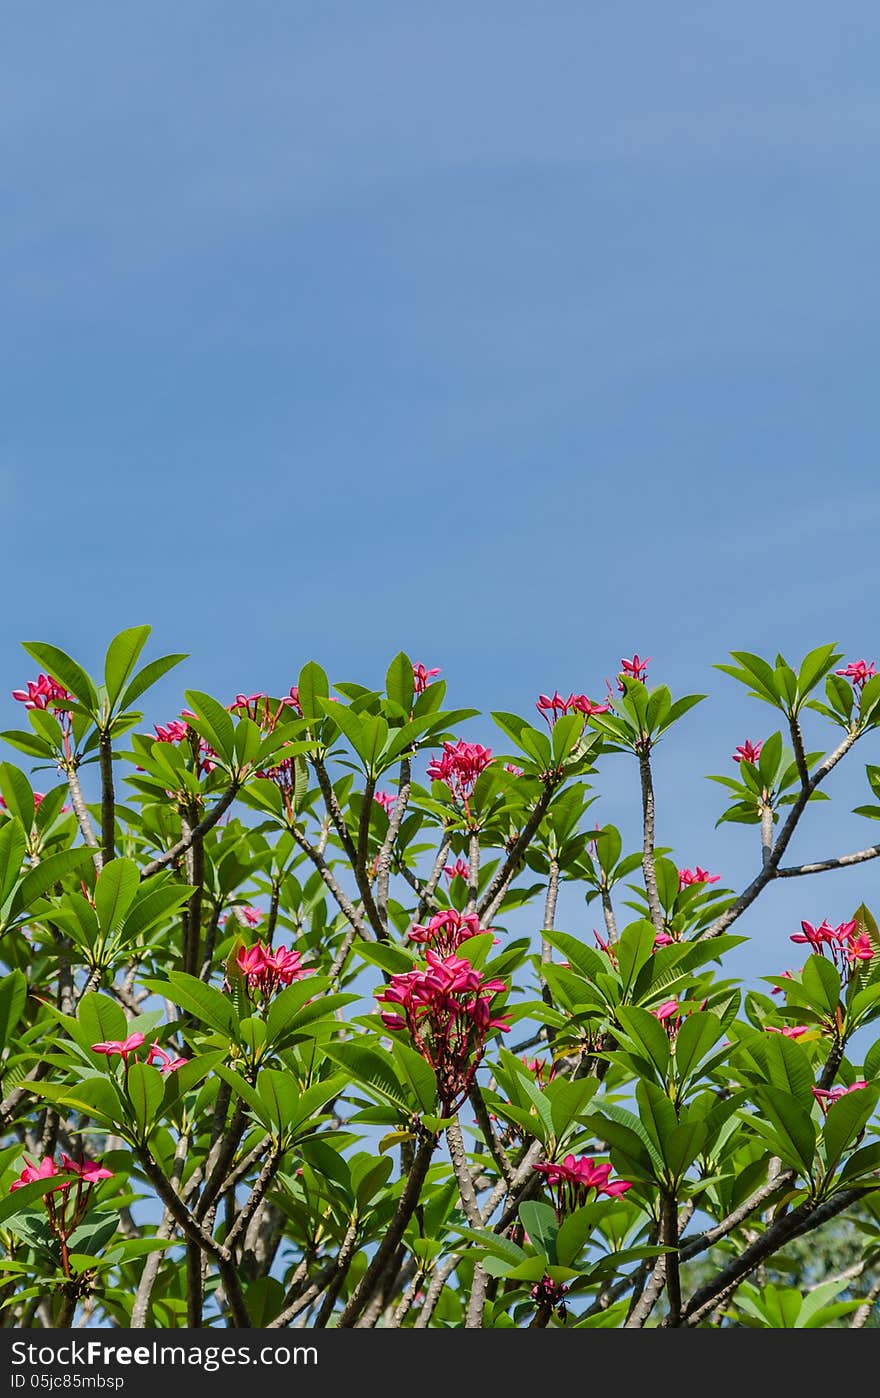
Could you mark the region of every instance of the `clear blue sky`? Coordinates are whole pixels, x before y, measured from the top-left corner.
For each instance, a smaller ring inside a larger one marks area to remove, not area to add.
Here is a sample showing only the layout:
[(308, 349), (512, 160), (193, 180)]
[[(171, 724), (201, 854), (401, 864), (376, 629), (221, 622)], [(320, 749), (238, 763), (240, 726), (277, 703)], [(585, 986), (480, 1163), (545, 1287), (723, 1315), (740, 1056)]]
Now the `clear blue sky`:
[[(759, 3), (446, 3), (86, 3), (49, 7), (8, 0), (0, 18), (0, 125), (4, 179), (0, 448), (6, 600), (0, 631), (5, 693), (33, 672), (18, 639), (51, 639), (93, 666), (116, 629), (150, 620), (160, 649), (192, 651), (183, 682), (219, 693), (286, 686), (312, 655), (335, 677), (377, 682), (399, 647), (444, 670), (455, 702), (527, 712), (540, 689), (600, 691), (624, 653), (652, 654), (651, 680), (713, 694), (659, 757), (660, 838), (737, 883), (753, 866), (754, 831), (712, 827), (722, 797), (701, 774), (728, 770), (734, 744), (767, 731), (767, 714), (709, 666), (733, 647), (799, 654), (825, 639), (878, 661), (876, 391), (880, 13), (875, 4)], [(832, 881), (774, 889), (745, 926), (777, 948), (765, 969), (789, 963), (790, 918), (843, 914), (863, 896), (879, 904), (880, 862)], [(872, 842), (878, 828), (848, 814), (864, 783), (844, 778), (792, 853), (817, 858)], [(636, 787), (633, 766), (610, 759), (605, 816), (621, 815)], [(163, 686), (157, 720), (176, 711), (179, 685)], [(3, 727), (16, 707), (0, 698)]]

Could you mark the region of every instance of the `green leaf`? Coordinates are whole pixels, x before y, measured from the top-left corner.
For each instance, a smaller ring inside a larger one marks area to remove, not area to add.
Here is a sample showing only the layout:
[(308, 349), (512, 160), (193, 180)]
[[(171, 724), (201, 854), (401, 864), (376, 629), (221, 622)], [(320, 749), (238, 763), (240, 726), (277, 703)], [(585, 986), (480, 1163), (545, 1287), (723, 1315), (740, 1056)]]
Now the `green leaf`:
[(397, 1077), (391, 1057), (383, 1050), (351, 1041), (328, 1044), (323, 1047), (324, 1054), (352, 1075), (356, 1083), (370, 1089), (380, 1097), (406, 1112), (412, 1112), (412, 1103)]
[(626, 927), (621, 935), (616, 948), (618, 963), (622, 981), (622, 998), (626, 998), (630, 991), (642, 966), (648, 962), (654, 951), (655, 932), (652, 924), (646, 920), (639, 920)]
[(423, 1113), (435, 1114), (438, 1106), (437, 1083), (435, 1073), (426, 1060), (399, 1036), (395, 1035), (392, 1040), (392, 1053), (402, 1079), (407, 1082)]
[[(767, 1086), (756, 1091), (756, 1101), (764, 1114), (776, 1129), (780, 1142), (787, 1149), (779, 1151), (789, 1163), (794, 1164), (808, 1177), (812, 1179), (816, 1137), (816, 1128), (808, 1109), (789, 1093), (775, 1087)], [(759, 1122), (753, 1118), (749, 1121), (755, 1130), (759, 1129)]]
[(140, 874), (137, 864), (129, 858), (115, 858), (104, 865), (96, 881), (94, 897), (94, 904), (102, 932), (113, 933), (121, 926), (140, 886)]
[(829, 1015), (834, 1015), (840, 1000), (841, 986), (840, 977), (835, 967), (821, 955), (811, 954), (804, 965), (801, 977), (801, 985), (807, 1004)]
[(856, 1139), (864, 1129), (877, 1105), (880, 1089), (871, 1086), (847, 1093), (829, 1106), (823, 1128), (823, 1138), (827, 1167), (829, 1171), (833, 1169), (843, 1153)]
[(164, 921), (188, 899), (193, 891), (192, 886), (184, 884), (155, 884), (152, 879), (140, 886), (124, 918), (120, 933), (120, 942), (124, 944), (130, 943)]
[(230, 1037), (234, 1034), (237, 1018), (233, 1005), (229, 997), (195, 977), (182, 972), (172, 971), (168, 976), (172, 999), (182, 1008), (191, 1011), (212, 1028)]
[(35, 804), (33, 791), (26, 775), (10, 763), (1, 763), (0, 768), (0, 790), (10, 813), (19, 820), (25, 831), (29, 834), (34, 822)]
[(588, 980), (593, 980), (596, 975), (607, 974), (608, 964), (605, 958), (598, 952), (571, 935), (547, 929), (543, 934), (545, 940), (556, 949), (560, 951), (573, 968)]
[(60, 1179), (74, 1180), (74, 1176), (61, 1171), (57, 1176), (38, 1180), (0, 1197), (0, 1226), (4, 1225), (6, 1221), (25, 1209), (27, 1205), (37, 1201), (56, 1186)]
[(185, 697), (188, 707), (197, 715), (196, 720), (190, 720), (191, 724), (208, 742), (225, 764), (232, 765), (234, 758), (234, 745), (235, 729), (231, 715), (219, 702), (210, 696), (198, 691), (186, 691)]
[(0, 981), (0, 1052), (4, 1049), (19, 1021), (27, 999), (27, 980), (22, 971), (15, 969)]
[(329, 685), (327, 676), (323, 669), (314, 662), (308, 662), (300, 672), (298, 683), (299, 702), (303, 717), (308, 720), (320, 719), (324, 716), (320, 700), (329, 696)]
[(270, 1109), (256, 1090), (243, 1078), (226, 1064), (219, 1063), (214, 1066), (214, 1073), (228, 1083), (236, 1093), (251, 1109), (255, 1116), (268, 1130), (272, 1131), (273, 1125)]
[(107, 995), (97, 992), (88, 992), (81, 1000), (77, 1010), (77, 1019), (90, 1043), (125, 1039), (128, 1033), (128, 1022), (121, 1006)]
[(70, 657), (58, 648), (42, 642), (22, 642), (23, 648), (42, 668), (48, 674), (67, 689), (93, 717), (97, 717), (99, 705), (96, 690), (91, 680), (84, 670)]
[(386, 677), (386, 690), (389, 698), (396, 703), (407, 713), (412, 709), (414, 690), (414, 675), (412, 663), (407, 655), (401, 651), (393, 659), (388, 669)]
[(7, 899), (21, 877), (22, 865), (27, 845), (27, 838), (23, 827), (12, 819), (0, 826), (0, 907), (5, 906)]
[(676, 1073), (679, 1083), (683, 1085), (697, 1070), (701, 1062), (719, 1040), (724, 1032), (724, 1027), (718, 1017), (710, 1012), (696, 1012), (687, 1016), (678, 1033), (675, 1048), (675, 1059)]
[[(51, 759), (56, 748), (46, 740), (31, 733), (15, 730), (5, 730), (0, 735), (11, 746), (27, 755), (41, 759)], [(60, 729), (58, 748), (60, 748)]]
[(640, 1118), (666, 1165), (670, 1164), (667, 1153), (668, 1143), (678, 1124), (674, 1107), (666, 1093), (645, 1078), (636, 1084), (636, 1097), (639, 1107)]
[(121, 631), (111, 642), (106, 653), (105, 666), (105, 684), (111, 710), (115, 705), (116, 701), (132, 673), (142, 650), (152, 630), (148, 624)]
[(154, 1067), (138, 1061), (130, 1063), (127, 1079), (127, 1090), (139, 1139), (146, 1141), (155, 1123), (156, 1115), (162, 1103), (164, 1095), (164, 1083), (161, 1073)]
[(154, 660), (145, 665), (131, 681), (122, 696), (119, 706), (120, 710), (126, 710), (134, 703), (165, 674), (188, 657), (186, 654), (171, 654)]
[(519, 1205), (519, 1216), (532, 1245), (544, 1252), (551, 1263), (557, 1262), (556, 1243), (558, 1228), (555, 1212), (551, 1206), (544, 1202), (529, 1200)]
[(803, 700), (836, 663), (842, 656), (836, 652), (836, 648), (833, 644), (819, 647), (809, 652), (802, 662), (797, 679), (797, 687), (799, 699)]
[(670, 1051), (669, 1040), (662, 1026), (653, 1014), (643, 1008), (619, 1006), (617, 1010), (617, 1019), (624, 1031), (635, 1043), (637, 1047), (656, 1068), (661, 1078), (665, 1080), (669, 1072), (670, 1064)]
[(48, 856), (25, 876), (17, 891), (14, 906), (16, 911), (26, 909), (34, 903), (50, 888), (68, 874), (80, 868), (92, 859), (92, 850), (86, 846), (80, 846)]

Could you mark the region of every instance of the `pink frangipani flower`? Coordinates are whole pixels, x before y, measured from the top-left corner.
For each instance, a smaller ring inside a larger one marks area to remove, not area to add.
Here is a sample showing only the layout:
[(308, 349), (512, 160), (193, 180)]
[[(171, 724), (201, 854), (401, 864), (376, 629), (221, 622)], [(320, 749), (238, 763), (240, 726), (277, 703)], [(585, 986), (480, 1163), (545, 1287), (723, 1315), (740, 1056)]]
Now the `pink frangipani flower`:
[(103, 1041), (91, 1045), (91, 1051), (109, 1056), (120, 1055), (124, 1064), (127, 1068), (129, 1058), (145, 1043), (145, 1036), (139, 1032), (131, 1033), (125, 1040), (117, 1040)]
[(598, 1165), (591, 1157), (576, 1157), (572, 1154), (567, 1154), (562, 1162), (544, 1162), (533, 1165), (533, 1170), (544, 1175), (553, 1193), (558, 1219), (589, 1202), (591, 1191), (595, 1191), (594, 1197), (604, 1194), (610, 1197), (620, 1197), (633, 1186), (625, 1180), (610, 1181), (612, 1167), (609, 1161)]
[(680, 890), (689, 886), (701, 884), (712, 884), (719, 881), (721, 875), (710, 875), (708, 871), (698, 865), (694, 871), (688, 868), (678, 870)]
[(741, 745), (737, 746), (733, 755), (732, 760), (738, 763), (744, 760), (752, 764), (756, 763), (760, 756), (764, 740), (760, 740), (755, 743), (747, 740)]
[(431, 679), (442, 673), (440, 667), (428, 669), (421, 663), (413, 663), (414, 694), (418, 695), (424, 692), (428, 686)]
[(850, 679), (855, 688), (862, 688), (876, 673), (875, 662), (869, 662), (864, 659), (860, 659), (848, 663), (846, 667), (835, 671), (835, 675)]
[(867, 1080), (856, 1080), (850, 1086), (838, 1085), (829, 1089), (824, 1089), (814, 1086), (810, 1089), (819, 1104), (824, 1114), (832, 1104), (852, 1092), (864, 1089), (868, 1086)]
[(150, 1047), (146, 1060), (147, 1063), (158, 1068), (159, 1072), (163, 1075), (173, 1072), (184, 1066), (187, 1060), (173, 1054), (160, 1046), (158, 1042), (154, 1042)]
[(459, 857), (453, 864), (444, 866), (443, 871), (444, 874), (450, 882), (456, 877), (461, 877), (466, 883), (469, 878), (469, 868), (468, 863)]

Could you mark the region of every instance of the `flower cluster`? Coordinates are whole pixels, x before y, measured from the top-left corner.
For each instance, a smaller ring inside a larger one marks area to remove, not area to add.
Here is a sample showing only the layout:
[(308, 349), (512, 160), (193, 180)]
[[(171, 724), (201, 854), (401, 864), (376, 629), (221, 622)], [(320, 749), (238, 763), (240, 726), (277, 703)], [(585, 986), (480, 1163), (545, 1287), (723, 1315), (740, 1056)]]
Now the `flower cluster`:
[(567, 1311), (565, 1297), (569, 1289), (567, 1285), (554, 1282), (549, 1275), (545, 1274), (530, 1290), (530, 1296), (543, 1311), (555, 1310), (562, 1321), (566, 1319)]
[(754, 765), (758, 760), (763, 746), (763, 739), (753, 743), (749, 740), (745, 740), (743, 744), (737, 746), (731, 760), (739, 763), (744, 760)]
[(849, 679), (855, 688), (862, 688), (876, 673), (875, 663), (861, 659), (849, 663), (846, 667), (835, 671), (836, 675)]
[(385, 989), (377, 993), (376, 1000), (395, 1008), (381, 1013), (382, 1023), (392, 1032), (408, 1031), (413, 1045), (434, 1070), (444, 1115), (451, 1115), (466, 1097), (476, 1074), (488, 1037), (493, 1030), (508, 1031), (509, 1024), (491, 1011), (494, 997), (508, 988), (503, 980), (488, 980), (467, 961), (450, 954), (443, 957), (430, 946), (426, 953), (427, 968), (394, 975)]
[(470, 938), (492, 930), (480, 925), (479, 916), (475, 913), (462, 914), (454, 909), (446, 909), (434, 914), (426, 925), (414, 924), (408, 934), (409, 939), (418, 944), (429, 946), (441, 956), (448, 956), (457, 951), (463, 942)]
[(813, 952), (825, 956), (826, 946), (830, 958), (844, 979), (848, 979), (855, 962), (872, 960), (875, 950), (866, 931), (858, 932), (855, 920), (843, 922), (834, 928), (826, 919), (817, 927), (802, 919), (802, 933), (791, 935), (790, 940), (795, 943), (809, 945)]
[(280, 948), (273, 950), (259, 940), (253, 947), (240, 948), (236, 957), (236, 965), (246, 980), (248, 991), (253, 998), (267, 1000), (281, 987), (285, 987), (309, 974), (309, 969), (302, 966), (300, 953), (292, 949)]
[(250, 694), (239, 693), (228, 707), (230, 712), (246, 716), (259, 725), (263, 730), (272, 732), (286, 708), (291, 708), (301, 716), (298, 686), (292, 686), (286, 695), (276, 704), (266, 693), (258, 692)]
[(53, 710), (57, 712), (67, 712), (74, 702), (74, 696), (49, 676), (41, 673), (35, 681), (28, 681), (26, 690), (12, 690), (12, 697), (25, 705), (25, 709)]
[(839, 1085), (829, 1089), (824, 1089), (814, 1086), (811, 1089), (813, 1095), (819, 1104), (824, 1115), (833, 1103), (852, 1092), (866, 1088), (868, 1084), (867, 1080), (861, 1079), (855, 1081), (849, 1086)]
[(594, 703), (587, 695), (571, 693), (565, 698), (557, 689), (552, 696), (540, 694), (535, 706), (551, 728), (560, 716), (573, 712), (579, 712), (587, 718), (591, 715), (609, 712), (610, 705)]
[(414, 691), (416, 695), (423, 693), (428, 687), (430, 680), (441, 673), (440, 668), (434, 668), (428, 669), (421, 663), (413, 663)]
[(602, 1194), (611, 1197), (620, 1197), (632, 1187), (630, 1182), (610, 1179), (612, 1167), (610, 1162), (598, 1164), (590, 1157), (578, 1157), (568, 1154), (561, 1163), (545, 1162), (536, 1164), (531, 1168), (544, 1175), (554, 1197), (554, 1204), (558, 1220)]
[[(194, 731), (190, 729), (187, 719), (196, 717), (192, 712), (185, 710), (180, 718), (171, 720), (166, 725), (154, 725), (156, 736), (155, 742), (177, 744), (189, 738)], [(206, 775), (213, 771), (217, 764), (215, 760), (217, 754), (204, 738), (198, 737), (198, 763), (199, 771)]]
[(25, 1165), (18, 1178), (10, 1186), (10, 1193), (31, 1184), (64, 1173), (75, 1175), (75, 1181), (63, 1180), (41, 1197), (48, 1217), (49, 1227), (62, 1246), (62, 1264), (65, 1275), (69, 1276), (70, 1272), (66, 1249), (67, 1241), (86, 1214), (94, 1188), (99, 1183), (113, 1177), (113, 1172), (101, 1165), (99, 1161), (81, 1159), (77, 1161), (62, 1152), (60, 1170), (51, 1155), (36, 1164), (25, 1155)]
[[(135, 1031), (125, 1039), (103, 1041), (91, 1045), (92, 1051), (109, 1057), (118, 1055), (122, 1058), (124, 1070), (127, 1075), (130, 1059), (145, 1042), (144, 1034)], [(163, 1075), (177, 1070), (185, 1064), (185, 1058), (175, 1056), (154, 1041), (150, 1046), (145, 1061), (149, 1064), (156, 1066)]]
[(493, 760), (491, 750), (477, 743), (468, 743), (461, 739), (456, 743), (444, 742), (442, 755), (432, 759), (427, 768), (427, 774), (429, 778), (446, 784), (454, 798), (461, 800), (466, 805), (478, 778)]
[(710, 875), (708, 871), (697, 865), (695, 871), (687, 868), (678, 870), (679, 886), (680, 890), (688, 886), (704, 884), (712, 884), (719, 881), (721, 875)]

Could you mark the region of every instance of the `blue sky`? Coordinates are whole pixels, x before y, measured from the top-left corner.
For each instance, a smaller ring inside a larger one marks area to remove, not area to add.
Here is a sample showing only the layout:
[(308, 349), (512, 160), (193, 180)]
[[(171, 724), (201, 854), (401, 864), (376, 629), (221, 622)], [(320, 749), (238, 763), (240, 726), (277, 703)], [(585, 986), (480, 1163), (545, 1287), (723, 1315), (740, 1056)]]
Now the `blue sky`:
[[(7, 605), (0, 621), (0, 654), (7, 693), (33, 671), (17, 641), (50, 639), (95, 666), (116, 629), (150, 620), (160, 649), (191, 651), (183, 682), (219, 693), (286, 686), (310, 656), (336, 677), (378, 682), (396, 649), (442, 667), (455, 702), (527, 712), (541, 689), (601, 691), (624, 653), (652, 654), (651, 679), (713, 696), (657, 757), (661, 839), (737, 884), (754, 864), (753, 831), (713, 827), (721, 796), (702, 773), (729, 770), (734, 744), (767, 731), (765, 711), (710, 667), (732, 647), (799, 655), (834, 638), (848, 656), (880, 657), (876, 617), (876, 542), (880, 517), (874, 438), (876, 360), (880, 13), (869, 3), (679, 4), (372, 3), (92, 3), (50, 8), (7, 0), (0, 23), (5, 72), (0, 94), (4, 181), (0, 456)], [(877, 865), (771, 891), (744, 926), (785, 958), (791, 918), (846, 914), (862, 897), (879, 904)], [(817, 858), (872, 842), (877, 828), (848, 813), (865, 795), (858, 773), (840, 779), (792, 853)], [(602, 780), (606, 816), (629, 820), (637, 773), (612, 757)], [(180, 686), (168, 680), (150, 720), (175, 712)]]

